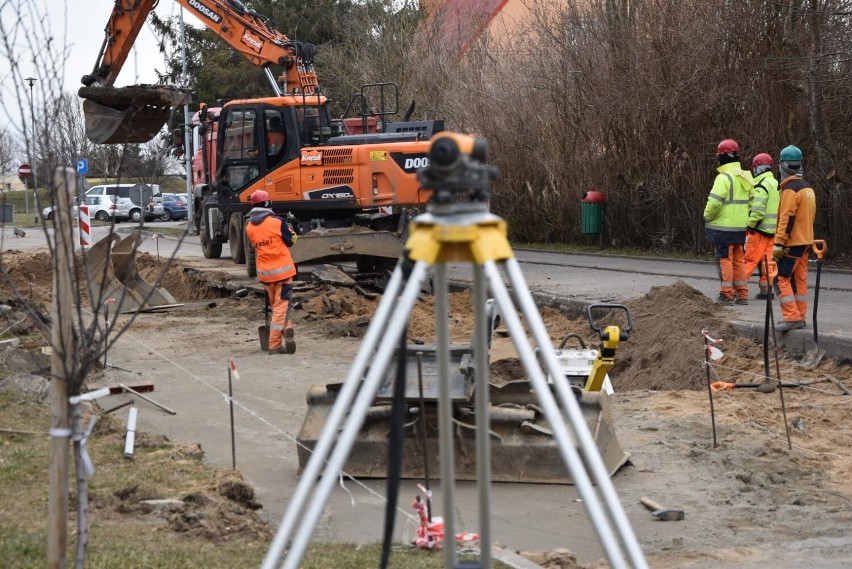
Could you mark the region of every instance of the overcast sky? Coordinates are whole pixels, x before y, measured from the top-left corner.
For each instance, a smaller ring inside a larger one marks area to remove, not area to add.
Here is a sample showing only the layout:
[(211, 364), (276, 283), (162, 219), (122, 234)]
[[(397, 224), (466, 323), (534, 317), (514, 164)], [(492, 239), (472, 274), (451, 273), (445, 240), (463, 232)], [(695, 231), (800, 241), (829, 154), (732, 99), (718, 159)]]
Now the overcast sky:
[[(51, 6), (50, 15), (51, 27), (59, 37), (65, 36), (70, 49), (70, 57), (66, 64), (64, 81), (67, 88), (75, 90), (80, 86), (80, 77), (91, 72), (104, 38), (104, 31), (115, 0), (68, 0), (66, 4), (68, 22), (65, 26), (63, 11), (52, 8), (66, 2), (62, 0), (43, 0)], [(158, 51), (156, 39), (150, 24), (146, 22), (116, 83), (117, 86), (141, 83), (156, 83), (155, 68), (163, 72), (164, 66), (163, 55)], [(180, 6), (172, 0), (160, 0), (156, 10), (157, 14), (163, 18), (179, 14)], [(200, 22), (193, 16), (184, 11), (185, 22), (190, 25), (201, 26)]]
[[(5, 29), (10, 29), (14, 22), (6, 21), (20, 16), (29, 30), (29, 13), (23, 10), (19, 13), (13, 9), (15, 3), (35, 6), (38, 13), (47, 15), (45, 22), (49, 29), (57, 48), (66, 45), (69, 51), (69, 58), (64, 62), (63, 76), (55, 79), (62, 82), (64, 90), (75, 92), (81, 85), (81, 77), (92, 71), (105, 36), (104, 30), (114, 5), (114, 0), (15, 0), (5, 5), (0, 14)], [(155, 69), (163, 71), (165, 67), (163, 55), (159, 52), (156, 40), (150, 24), (146, 22), (115, 84), (119, 86), (141, 83), (156, 83)], [(18, 37), (14, 48), (20, 51), (19, 63), (23, 76), (34, 76), (40, 81), (53, 79), (45, 76), (46, 71), (33, 68), (31, 49), (26, 43), (27, 38)], [(0, 100), (5, 107), (16, 97), (8, 62), (0, 57)], [(179, 14), (180, 6), (172, 0), (159, 0), (156, 13), (163, 18)], [(0, 131), (5, 129), (11, 120), (17, 123), (16, 114), (18, 109), (7, 109), (6, 117), (1, 115)], [(199, 20), (184, 10), (185, 24), (201, 27)]]

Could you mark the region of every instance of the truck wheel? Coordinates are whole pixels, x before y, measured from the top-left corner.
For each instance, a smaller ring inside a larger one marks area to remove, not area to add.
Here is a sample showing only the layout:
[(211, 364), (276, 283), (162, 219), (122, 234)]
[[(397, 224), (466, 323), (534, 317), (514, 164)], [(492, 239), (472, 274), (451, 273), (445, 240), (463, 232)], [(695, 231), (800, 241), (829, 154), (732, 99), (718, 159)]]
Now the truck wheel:
[(246, 267), (247, 277), (257, 277), (256, 264), (256, 253), (254, 248), (248, 239), (244, 239), (244, 250)]
[(245, 243), (242, 217), (242, 213), (235, 213), (231, 215), (229, 223), (229, 241), (232, 259), (235, 264), (242, 264), (246, 263), (246, 258)]
[(202, 215), (199, 234), (203, 253), (205, 258), (210, 259), (217, 259), (221, 257), (222, 247), (222, 243), (211, 243), (208, 237), (207, 224), (205, 217)]

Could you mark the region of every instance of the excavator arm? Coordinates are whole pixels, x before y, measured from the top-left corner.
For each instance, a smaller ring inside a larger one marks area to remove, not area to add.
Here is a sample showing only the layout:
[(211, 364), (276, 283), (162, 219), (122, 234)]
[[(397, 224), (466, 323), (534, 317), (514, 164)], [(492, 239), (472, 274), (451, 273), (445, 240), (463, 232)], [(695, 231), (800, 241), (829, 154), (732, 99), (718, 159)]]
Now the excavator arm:
[[(189, 93), (184, 89), (160, 85), (142, 85), (120, 88), (112, 87), (142, 27), (158, 0), (116, 0), (105, 30), (105, 39), (92, 73), (81, 78), (84, 85), (78, 93), (84, 100), (87, 136), (95, 143), (143, 142), (151, 139), (167, 121), (172, 107), (189, 102)], [(256, 66), (264, 68), (277, 96), (290, 93), (315, 94), (318, 90), (318, 82), (313, 65), (314, 45), (291, 40), (268, 25), (266, 18), (247, 8), (240, 0), (175, 0)], [(272, 65), (282, 66), (283, 74), (276, 80), (269, 70)]]

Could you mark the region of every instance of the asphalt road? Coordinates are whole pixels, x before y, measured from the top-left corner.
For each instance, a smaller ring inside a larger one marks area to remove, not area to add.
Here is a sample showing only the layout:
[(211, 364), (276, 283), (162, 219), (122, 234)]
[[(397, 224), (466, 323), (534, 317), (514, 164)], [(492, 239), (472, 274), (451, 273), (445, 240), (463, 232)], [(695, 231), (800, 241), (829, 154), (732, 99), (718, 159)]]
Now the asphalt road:
[[(622, 302), (642, 296), (655, 286), (666, 286), (682, 280), (711, 298), (718, 295), (718, 281), (713, 263), (634, 257), (557, 253), (517, 248), (515, 252), (530, 290), (538, 295), (551, 296), (567, 302)], [(852, 272), (823, 270), (821, 275), (818, 311), (819, 345), (831, 356), (852, 358)], [(182, 259), (203, 259), (199, 238), (195, 235), (186, 235), (181, 242), (171, 235), (157, 240), (152, 237), (159, 229), (185, 227), (185, 222), (149, 222), (143, 226), (146, 237), (141, 246), (142, 251), (167, 257), (173, 254)], [(765, 303), (753, 300), (748, 306), (730, 307), (731, 319), (742, 333), (762, 338), (765, 315)], [(812, 315), (816, 267), (812, 264), (809, 274), (809, 291), (810, 307), (807, 328), (782, 335), (778, 340), (792, 350), (805, 351), (811, 347), (813, 340)], [(29, 229), (25, 238), (13, 237), (12, 227), (4, 227), (0, 250), (16, 249), (20, 250), (47, 247), (44, 231)], [(471, 266), (453, 264), (447, 272), (453, 282), (472, 283)], [(107, 234), (109, 226), (94, 226), (93, 243)], [(129, 223), (116, 225), (117, 232), (130, 232), (135, 226)], [(226, 243), (223, 247), (222, 259), (227, 259), (231, 255)], [(756, 292), (756, 277), (752, 277), (752, 291)], [(776, 319), (780, 319), (780, 308), (775, 304)], [(222, 263), (211, 261), (211, 266), (221, 267)]]

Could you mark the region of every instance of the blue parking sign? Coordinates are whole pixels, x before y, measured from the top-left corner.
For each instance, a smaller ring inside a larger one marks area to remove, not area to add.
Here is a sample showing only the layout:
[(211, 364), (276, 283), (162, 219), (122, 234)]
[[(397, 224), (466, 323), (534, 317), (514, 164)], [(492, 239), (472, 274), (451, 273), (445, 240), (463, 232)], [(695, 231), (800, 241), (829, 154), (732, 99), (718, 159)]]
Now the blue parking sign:
[(87, 172), (88, 167), (87, 163), (87, 159), (78, 159), (76, 162), (76, 170), (78, 174), (86, 174)]

